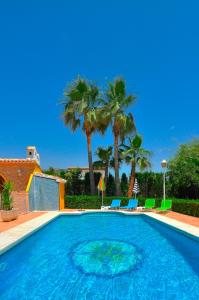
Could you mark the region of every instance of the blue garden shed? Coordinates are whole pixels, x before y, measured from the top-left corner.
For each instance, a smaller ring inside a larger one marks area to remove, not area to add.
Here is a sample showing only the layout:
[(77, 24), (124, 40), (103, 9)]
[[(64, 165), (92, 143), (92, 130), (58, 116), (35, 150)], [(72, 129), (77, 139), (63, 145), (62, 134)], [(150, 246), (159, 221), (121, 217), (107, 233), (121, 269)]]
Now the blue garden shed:
[(48, 175), (41, 173), (35, 173), (32, 178), (31, 183), (29, 189), (29, 210), (32, 211), (50, 211), (59, 210), (64, 208), (64, 196), (65, 180), (58, 177)]

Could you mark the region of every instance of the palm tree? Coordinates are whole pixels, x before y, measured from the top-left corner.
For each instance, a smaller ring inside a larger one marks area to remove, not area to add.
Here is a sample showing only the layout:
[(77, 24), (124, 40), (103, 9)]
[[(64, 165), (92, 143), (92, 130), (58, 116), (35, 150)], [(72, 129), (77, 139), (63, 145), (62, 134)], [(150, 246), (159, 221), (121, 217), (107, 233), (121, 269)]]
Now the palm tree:
[[(119, 170), (120, 168), (120, 167), (123, 161), (123, 158), (121, 154), (121, 149), (119, 148), (118, 156)], [(113, 155), (110, 161), (110, 168), (114, 169), (115, 171), (115, 160)]]
[(135, 131), (135, 126), (133, 116), (131, 113), (125, 114), (125, 110), (128, 106), (134, 102), (135, 96), (131, 95), (127, 95), (126, 90), (126, 85), (125, 81), (121, 78), (117, 78), (114, 83), (110, 83), (107, 91), (106, 92), (106, 103), (103, 112), (103, 119), (112, 124), (112, 129), (114, 136), (114, 161), (116, 192), (116, 196), (121, 194), (120, 184), (119, 171), (119, 140), (123, 141), (126, 135)]
[(122, 155), (125, 159), (126, 163), (130, 164), (131, 166), (130, 180), (129, 183), (128, 194), (127, 192), (128, 197), (131, 197), (133, 192), (134, 183), (135, 179), (136, 169), (138, 166), (141, 171), (151, 166), (150, 159), (151, 152), (142, 148), (142, 137), (139, 135), (137, 135), (133, 138), (129, 138), (129, 145), (125, 145), (123, 144), (121, 148), (122, 152)]
[(95, 193), (95, 185), (93, 169), (92, 156), (91, 141), (91, 137), (94, 131), (99, 130), (97, 123), (98, 108), (96, 107), (100, 104), (99, 95), (99, 90), (97, 86), (93, 84), (82, 78), (78, 78), (69, 86), (68, 90), (64, 93), (66, 101), (65, 102), (65, 114), (64, 112), (65, 125), (71, 127), (72, 131), (75, 131), (78, 127), (82, 125), (82, 130), (86, 133), (87, 142), (88, 160), (89, 166), (90, 186), (91, 194), (94, 195)]
[(99, 160), (94, 162), (94, 164), (93, 165), (97, 167), (104, 167), (105, 169), (105, 184), (107, 188), (107, 183), (109, 170), (110, 162), (112, 155), (112, 146), (108, 146), (107, 148), (98, 147), (96, 151), (96, 154), (99, 158)]

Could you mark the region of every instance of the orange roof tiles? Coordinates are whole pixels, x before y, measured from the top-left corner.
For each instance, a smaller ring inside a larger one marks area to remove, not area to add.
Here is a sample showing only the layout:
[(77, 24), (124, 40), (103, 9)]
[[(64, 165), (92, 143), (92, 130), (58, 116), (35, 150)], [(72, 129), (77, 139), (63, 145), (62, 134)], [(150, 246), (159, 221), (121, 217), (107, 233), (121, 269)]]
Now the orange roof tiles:
[(18, 159), (4, 158), (0, 158), (0, 163), (5, 163), (9, 162), (13, 163), (11, 162), (16, 163), (36, 163), (38, 162), (34, 159)]

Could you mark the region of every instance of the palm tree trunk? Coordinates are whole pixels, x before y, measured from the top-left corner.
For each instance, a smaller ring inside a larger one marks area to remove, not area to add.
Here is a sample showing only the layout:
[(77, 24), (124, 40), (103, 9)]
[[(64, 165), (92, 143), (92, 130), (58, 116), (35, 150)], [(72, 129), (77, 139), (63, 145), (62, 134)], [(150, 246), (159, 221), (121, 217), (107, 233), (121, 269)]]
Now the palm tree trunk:
[[(105, 180), (105, 186), (107, 190), (108, 175), (109, 166), (108, 163), (105, 167), (105, 177), (104, 182)], [(105, 189), (104, 196), (106, 194), (106, 190)]]
[(86, 133), (87, 141), (88, 158), (89, 165), (89, 169), (90, 185), (90, 189), (91, 195), (95, 195), (95, 184), (93, 168), (92, 158), (91, 141), (91, 134), (88, 130)]
[(127, 195), (128, 197), (132, 197), (134, 184), (135, 180), (135, 166), (136, 165), (132, 164), (131, 169), (131, 173), (130, 178), (128, 191)]
[(118, 145), (119, 135), (116, 131), (114, 134), (114, 153), (115, 169), (115, 179), (116, 191), (116, 195), (119, 196), (121, 195), (120, 183), (119, 172), (119, 152), (118, 148), (119, 149)]

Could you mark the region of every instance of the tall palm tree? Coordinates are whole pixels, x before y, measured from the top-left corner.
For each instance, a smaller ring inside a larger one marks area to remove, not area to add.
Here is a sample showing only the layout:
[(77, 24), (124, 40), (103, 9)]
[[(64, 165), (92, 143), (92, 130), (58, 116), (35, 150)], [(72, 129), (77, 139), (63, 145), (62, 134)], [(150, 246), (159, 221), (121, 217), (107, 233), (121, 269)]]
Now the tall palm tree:
[(112, 155), (112, 146), (108, 146), (107, 148), (99, 147), (97, 148), (96, 153), (96, 154), (99, 158), (99, 160), (94, 162), (94, 166), (99, 167), (104, 167), (105, 169), (105, 185), (107, 186), (108, 175), (109, 171), (110, 162)]
[[(120, 167), (123, 161), (123, 158), (121, 154), (121, 150), (119, 147), (119, 152), (118, 156), (119, 154), (118, 158), (119, 168), (120, 170)], [(110, 168), (114, 169), (115, 171), (115, 160), (113, 155), (110, 161)]]
[(99, 97), (99, 90), (97, 86), (82, 78), (78, 78), (78, 79), (74, 81), (64, 93), (65, 97), (65, 111), (64, 113), (65, 125), (70, 127), (74, 131), (80, 126), (82, 125), (82, 130), (85, 132), (87, 141), (88, 160), (89, 166), (90, 186), (91, 194), (94, 195), (95, 193), (95, 185), (93, 167), (92, 156), (91, 141), (91, 137), (94, 131), (98, 130), (97, 120), (98, 110), (98, 106), (100, 102)]
[(122, 151), (122, 155), (125, 159), (126, 163), (130, 164), (131, 165), (131, 169), (129, 185), (127, 196), (130, 197), (132, 196), (135, 178), (136, 172), (136, 168), (138, 167), (141, 171), (151, 166), (150, 159), (151, 152), (142, 148), (142, 138), (141, 136), (137, 134), (134, 138), (129, 138), (129, 145), (122, 145), (121, 149)]
[(131, 113), (126, 114), (125, 112), (126, 108), (134, 102), (135, 96), (131, 95), (127, 95), (126, 90), (126, 85), (125, 81), (121, 78), (117, 78), (114, 83), (110, 83), (107, 91), (106, 92), (106, 104), (103, 113), (104, 120), (112, 124), (112, 129), (114, 136), (114, 150), (115, 176), (116, 192), (116, 196), (121, 194), (120, 184), (119, 171), (119, 140), (123, 141), (126, 135), (135, 131), (135, 125), (133, 117)]

